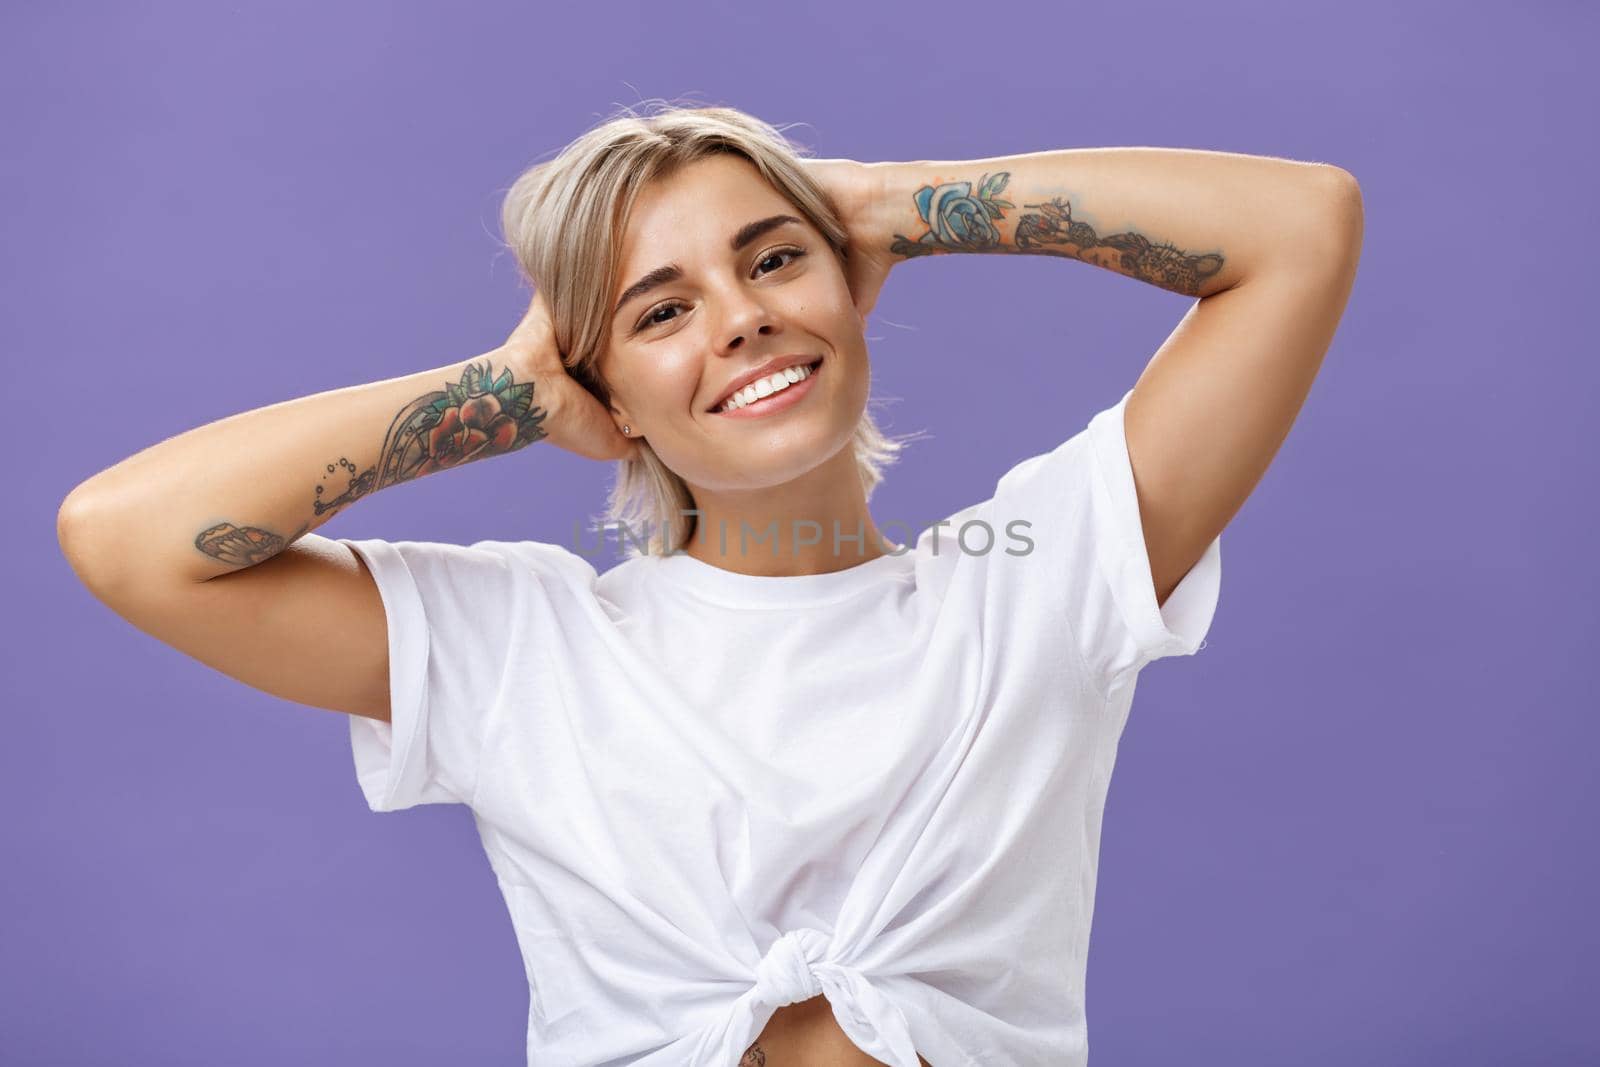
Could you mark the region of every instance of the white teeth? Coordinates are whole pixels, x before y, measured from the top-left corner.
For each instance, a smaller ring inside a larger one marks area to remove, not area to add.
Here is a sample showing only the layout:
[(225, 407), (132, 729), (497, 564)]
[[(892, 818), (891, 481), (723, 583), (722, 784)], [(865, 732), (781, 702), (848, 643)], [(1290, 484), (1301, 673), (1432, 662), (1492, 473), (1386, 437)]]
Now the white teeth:
[(732, 411), (786, 389), (791, 384), (796, 383), (809, 377), (811, 372), (809, 366), (791, 366), (748, 385), (742, 390), (733, 394), (718, 410), (722, 412)]

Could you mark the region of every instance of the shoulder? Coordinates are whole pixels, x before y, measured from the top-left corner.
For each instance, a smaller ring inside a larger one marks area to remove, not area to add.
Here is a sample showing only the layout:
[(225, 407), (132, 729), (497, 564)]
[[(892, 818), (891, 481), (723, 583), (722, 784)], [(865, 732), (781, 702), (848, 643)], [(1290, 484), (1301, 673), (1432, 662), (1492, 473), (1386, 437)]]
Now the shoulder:
[(476, 542), (466, 548), (470, 551), (478, 553), (488, 560), (496, 560), (506, 566), (516, 568), (565, 583), (592, 586), (598, 577), (596, 569), (587, 558), (557, 544), (537, 541), (510, 541), (487, 540)]

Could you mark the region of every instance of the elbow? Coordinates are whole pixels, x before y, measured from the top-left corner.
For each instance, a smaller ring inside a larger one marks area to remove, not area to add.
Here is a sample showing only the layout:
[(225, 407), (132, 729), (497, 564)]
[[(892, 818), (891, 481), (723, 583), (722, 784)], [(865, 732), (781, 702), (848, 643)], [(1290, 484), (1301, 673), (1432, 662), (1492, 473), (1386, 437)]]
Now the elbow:
[(1298, 229), (1298, 240), (1292, 243), (1291, 265), (1301, 270), (1309, 270), (1321, 276), (1345, 277), (1353, 274), (1360, 257), (1364, 234), (1364, 207), (1359, 182), (1350, 172), (1330, 164), (1317, 164), (1318, 182), (1304, 216), (1304, 225)]
[(94, 589), (100, 568), (96, 561), (105, 555), (93, 533), (98, 528), (93, 513), (97, 505), (81, 492), (82, 486), (68, 494), (58, 510), (56, 528), (58, 543), (61, 553), (84, 584)]
[(62, 552), (70, 561), (73, 555), (75, 546), (80, 542), (83, 526), (84, 508), (78, 497), (80, 492), (76, 489), (64, 499), (58, 510), (56, 528), (58, 543)]
[(96, 587), (94, 573), (87, 565), (88, 552), (84, 546), (84, 525), (82, 508), (69, 496), (58, 511), (56, 529), (60, 552), (81, 584), (92, 591)]
[(1325, 224), (1341, 240), (1354, 243), (1359, 248), (1364, 226), (1364, 203), (1359, 182), (1348, 170), (1324, 163), (1320, 169), (1326, 171), (1323, 196)]

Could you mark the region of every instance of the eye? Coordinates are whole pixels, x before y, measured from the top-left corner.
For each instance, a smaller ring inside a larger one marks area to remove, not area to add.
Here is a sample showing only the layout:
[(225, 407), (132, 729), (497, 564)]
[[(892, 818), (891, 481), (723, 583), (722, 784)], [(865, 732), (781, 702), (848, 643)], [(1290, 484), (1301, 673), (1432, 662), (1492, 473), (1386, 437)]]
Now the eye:
[(802, 257), (807, 254), (804, 249), (790, 246), (776, 249), (769, 252), (758, 262), (758, 266), (771, 260), (786, 255), (790, 255), (794, 260)]
[[(664, 313), (682, 306), (682, 301), (673, 300), (657, 305), (645, 314), (634, 327), (635, 333), (660, 325), (665, 324), (673, 320), (658, 317)], [(785, 246), (767, 251), (757, 262), (757, 268), (773, 260), (789, 255), (791, 262), (808, 254), (804, 249), (792, 246)], [(771, 273), (780, 268), (762, 273)]]

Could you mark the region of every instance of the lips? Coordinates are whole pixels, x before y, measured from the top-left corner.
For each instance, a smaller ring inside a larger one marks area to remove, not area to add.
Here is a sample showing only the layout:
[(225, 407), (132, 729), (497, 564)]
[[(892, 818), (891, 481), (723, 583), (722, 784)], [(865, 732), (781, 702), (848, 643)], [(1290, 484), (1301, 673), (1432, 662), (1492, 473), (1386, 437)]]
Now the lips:
[(707, 409), (708, 413), (714, 413), (730, 398), (737, 392), (755, 381), (769, 376), (788, 367), (798, 367), (819, 362), (821, 358), (810, 354), (793, 354), (775, 358), (753, 369), (734, 378)]

